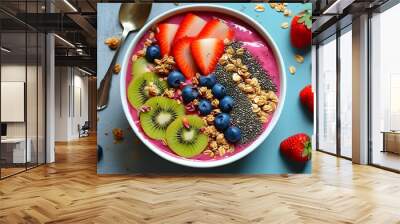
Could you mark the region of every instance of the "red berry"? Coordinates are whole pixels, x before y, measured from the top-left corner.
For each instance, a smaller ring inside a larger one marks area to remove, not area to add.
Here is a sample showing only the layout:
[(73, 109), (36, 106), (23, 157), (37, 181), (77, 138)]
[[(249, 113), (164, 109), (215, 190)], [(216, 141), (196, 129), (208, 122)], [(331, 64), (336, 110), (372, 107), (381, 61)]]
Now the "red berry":
[(307, 134), (303, 133), (300, 133), (289, 137), (280, 143), (280, 150), (283, 155), (288, 159), (291, 161), (299, 163), (304, 163), (310, 160), (311, 158), (312, 152), (312, 148), (310, 138)]
[(299, 97), (302, 104), (303, 105), (307, 108), (309, 112), (313, 113), (314, 111), (314, 95), (312, 90), (312, 86), (311, 85), (307, 85), (307, 86), (303, 88), (300, 92)]
[(190, 13), (188, 13), (183, 19), (181, 22), (174, 38), (174, 43), (178, 43), (176, 42), (182, 38), (187, 37), (189, 37), (196, 38), (206, 24), (207, 23), (205, 20), (198, 16), (194, 14)]
[(234, 35), (234, 31), (224, 22), (221, 20), (217, 19), (213, 19), (209, 21), (208, 21), (198, 36), (198, 38), (204, 39), (205, 38), (217, 38), (221, 40), (226, 40), (224, 39), (232, 40)]
[(184, 75), (186, 78), (191, 80), (195, 75), (198, 71), (196, 65), (192, 56), (191, 49), (190, 45), (194, 39), (195, 38), (186, 37), (182, 38), (177, 42), (175, 42), (172, 50), (172, 53), (175, 59), (175, 61), (180, 70)]
[(161, 24), (157, 25), (157, 30), (155, 36), (160, 47), (162, 56), (169, 55), (170, 53), (172, 42), (174, 39), (178, 26), (177, 24), (171, 24), (163, 23), (165, 24)]
[(311, 27), (312, 23), (311, 17), (311, 13), (307, 11), (305, 11), (293, 17), (291, 24), (290, 31), (290, 38), (292, 46), (299, 49), (304, 49), (310, 46), (311, 45), (312, 35)]
[(200, 39), (193, 41), (191, 45), (191, 49), (192, 55), (198, 67), (201, 71), (203, 75), (207, 75), (211, 73), (215, 68), (216, 64), (217, 64), (219, 59), (222, 55), (224, 51), (224, 44), (221, 39), (213, 38), (208, 38), (204, 39)]

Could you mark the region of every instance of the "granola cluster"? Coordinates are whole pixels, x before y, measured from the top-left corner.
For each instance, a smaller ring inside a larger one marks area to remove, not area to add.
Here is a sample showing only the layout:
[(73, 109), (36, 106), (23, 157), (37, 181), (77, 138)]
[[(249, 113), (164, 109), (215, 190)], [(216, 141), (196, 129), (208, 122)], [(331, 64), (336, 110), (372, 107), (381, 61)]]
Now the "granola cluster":
[(224, 134), (219, 132), (214, 125), (213, 125), (209, 123), (207, 118), (214, 116), (210, 114), (211, 115), (208, 115), (206, 119), (204, 119), (207, 126), (204, 127), (203, 132), (204, 134), (208, 135), (209, 139), (209, 144), (207, 149), (203, 151), (203, 154), (207, 155), (210, 157), (220, 156), (224, 156), (226, 153), (230, 153), (234, 151), (235, 149), (234, 145), (229, 144), (226, 139), (225, 140)]
[(156, 65), (154, 68), (154, 71), (164, 76), (168, 75), (169, 72), (174, 69), (175, 65), (174, 57), (166, 55), (161, 59), (155, 59), (154, 61)]
[(287, 3), (269, 3), (269, 4), (271, 8), (277, 10), (275, 11), (280, 12), (284, 14), (284, 16), (290, 16), (292, 15), (291, 11), (287, 8)]
[(147, 95), (151, 96), (155, 96), (160, 95), (160, 91), (154, 83), (155, 82), (150, 82), (144, 87), (144, 91), (145, 91)]
[(107, 38), (104, 43), (111, 49), (114, 50), (118, 48), (120, 44), (120, 40), (121, 42), (120, 38), (114, 37), (109, 37), (111, 38)]

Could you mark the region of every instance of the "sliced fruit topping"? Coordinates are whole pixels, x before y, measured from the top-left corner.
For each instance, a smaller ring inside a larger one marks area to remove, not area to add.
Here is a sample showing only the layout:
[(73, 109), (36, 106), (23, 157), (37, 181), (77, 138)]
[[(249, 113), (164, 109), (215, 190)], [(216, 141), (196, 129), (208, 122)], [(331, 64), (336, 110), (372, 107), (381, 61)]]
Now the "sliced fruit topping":
[(184, 37), (174, 44), (173, 51), (173, 55), (178, 66), (181, 72), (185, 75), (186, 79), (190, 79), (195, 76), (196, 72), (198, 71), (195, 63), (193, 59), (190, 46), (194, 38)]
[(142, 75), (142, 74), (147, 72), (151, 72), (152, 65), (149, 63), (147, 61), (144, 57), (138, 57), (134, 62), (132, 68), (132, 75), (135, 77)]
[(203, 28), (207, 22), (198, 16), (194, 14), (190, 13), (188, 13), (181, 22), (177, 31), (174, 39), (174, 43), (175, 43), (182, 38), (187, 37), (197, 37), (197, 36)]
[[(204, 127), (204, 123), (202, 119), (196, 115), (189, 115), (187, 116), (183, 116), (178, 118), (168, 126), (166, 133), (166, 137), (167, 143), (171, 150), (178, 155), (186, 158), (190, 158), (194, 156), (198, 155), (207, 147), (208, 143), (208, 136), (199, 131)], [(184, 123), (188, 122), (188, 128)]]
[(128, 100), (134, 108), (139, 109), (150, 97), (154, 96), (161, 95), (167, 87), (167, 83), (164, 81), (160, 81), (158, 76), (152, 72), (148, 72), (143, 74), (136, 76), (134, 78), (130, 83), (127, 90)]
[(158, 96), (157, 97), (153, 97), (146, 101), (144, 105), (151, 109), (146, 112), (140, 114), (140, 124), (147, 136), (151, 137), (149, 138), (160, 140), (165, 138), (167, 128), (175, 119), (185, 114), (185, 110), (183, 105), (179, 103), (175, 100), (164, 97)]
[(161, 52), (162, 56), (168, 55), (170, 54), (171, 46), (175, 36), (176, 32), (178, 29), (179, 25), (175, 24), (171, 24), (166, 23), (162, 24), (159, 24), (157, 27), (157, 31), (155, 35), (156, 38), (161, 49)]
[(204, 75), (207, 75), (211, 73), (215, 68), (216, 64), (217, 64), (219, 59), (222, 55), (224, 52), (224, 45), (223, 40), (216, 38), (207, 38), (205, 39), (199, 39), (192, 42), (191, 47), (191, 51), (194, 59), (198, 67)]
[(213, 19), (209, 21), (208, 21), (198, 36), (199, 39), (208, 38), (217, 38), (223, 40), (227, 39), (232, 40), (234, 35), (234, 31), (223, 21), (218, 19)]

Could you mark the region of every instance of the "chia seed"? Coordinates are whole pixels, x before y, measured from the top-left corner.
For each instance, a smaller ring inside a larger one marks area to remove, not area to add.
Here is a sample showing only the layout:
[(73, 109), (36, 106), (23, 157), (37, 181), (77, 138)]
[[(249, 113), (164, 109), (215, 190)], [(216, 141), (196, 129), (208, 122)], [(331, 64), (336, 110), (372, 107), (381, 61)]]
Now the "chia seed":
[[(252, 110), (252, 104), (245, 93), (243, 93), (232, 79), (232, 73), (226, 71), (222, 65), (218, 64), (214, 72), (218, 82), (225, 86), (227, 95), (231, 96), (234, 100), (234, 106), (230, 114), (232, 118), (232, 124), (241, 129), (242, 137), (239, 143), (242, 144), (249, 143), (258, 137), (261, 133), (263, 124), (258, 117)], [(247, 49), (243, 47), (243, 43), (236, 41), (225, 47), (231, 46), (235, 51), (240, 48), (244, 48), (243, 55), (235, 55), (235, 58), (240, 58), (243, 64), (247, 66), (248, 70), (252, 77), (257, 78), (262, 89), (266, 91), (277, 91), (277, 87), (272, 81), (270, 74), (261, 65), (258, 58), (250, 54)]]
[(234, 106), (230, 114), (232, 118), (232, 124), (237, 127), (241, 130), (242, 137), (239, 143), (244, 144), (250, 142), (260, 135), (262, 128), (262, 123), (256, 114), (252, 112), (250, 100), (247, 97), (238, 87), (236, 83), (232, 79), (229, 73), (225, 71), (224, 67), (218, 64), (214, 72), (218, 83), (220, 83), (225, 86), (227, 95), (231, 96), (234, 100)]
[(239, 56), (240, 55), (235, 55), (236, 58), (240, 58), (243, 64), (247, 66), (248, 70), (251, 75), (252, 79), (253, 77), (257, 78), (260, 84), (261, 88), (262, 89), (266, 91), (271, 91), (275, 92), (277, 91), (277, 87), (276, 86), (272, 81), (271, 76), (263, 67), (260, 63), (258, 58), (250, 54), (248, 50), (244, 47), (242, 42), (234, 41), (230, 44), (235, 51), (240, 48), (244, 48), (244, 52), (243, 55)]

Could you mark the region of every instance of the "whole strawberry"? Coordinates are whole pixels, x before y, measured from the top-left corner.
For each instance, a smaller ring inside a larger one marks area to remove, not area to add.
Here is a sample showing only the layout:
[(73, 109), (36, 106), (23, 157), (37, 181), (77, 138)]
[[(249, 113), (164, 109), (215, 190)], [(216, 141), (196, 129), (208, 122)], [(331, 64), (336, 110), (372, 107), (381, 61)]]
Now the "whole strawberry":
[(302, 104), (304, 106), (308, 109), (309, 112), (313, 113), (314, 111), (314, 95), (312, 90), (312, 86), (311, 85), (307, 85), (307, 86), (303, 88), (300, 92), (299, 97)]
[(290, 37), (292, 46), (299, 49), (304, 49), (310, 46), (311, 45), (312, 33), (311, 28), (312, 24), (311, 13), (309, 10), (306, 10), (297, 15), (293, 17), (291, 24), (290, 31)]
[(295, 162), (300, 163), (304, 163), (311, 159), (312, 152), (312, 148), (310, 138), (307, 134), (301, 133), (297, 134), (289, 137), (280, 143), (280, 152), (288, 159)]

